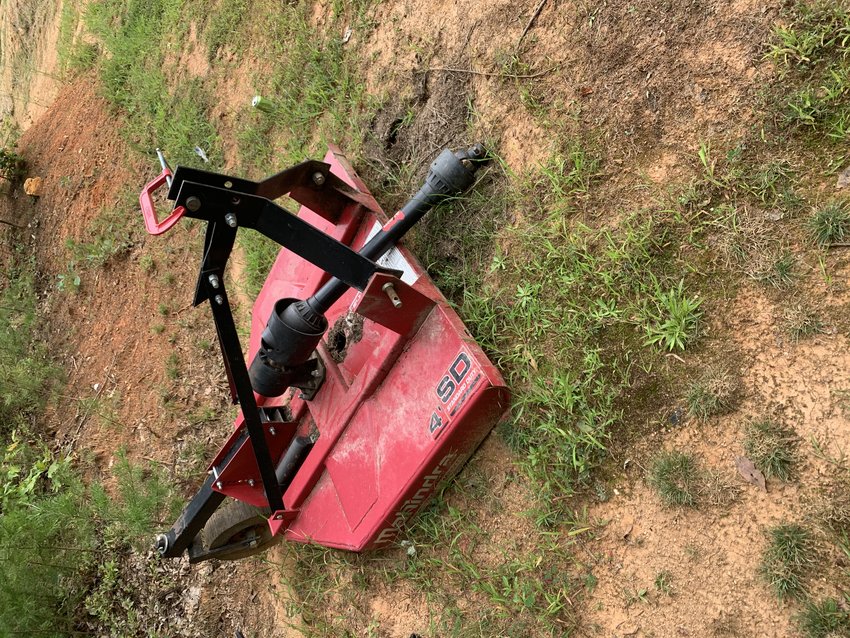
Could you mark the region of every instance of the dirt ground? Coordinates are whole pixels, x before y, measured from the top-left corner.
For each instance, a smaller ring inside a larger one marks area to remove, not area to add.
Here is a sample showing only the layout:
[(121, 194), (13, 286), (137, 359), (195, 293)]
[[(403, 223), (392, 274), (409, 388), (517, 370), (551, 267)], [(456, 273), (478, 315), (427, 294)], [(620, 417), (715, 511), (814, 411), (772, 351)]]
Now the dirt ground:
[[(588, 616), (591, 623), (603, 628), (602, 635), (747, 635), (757, 627), (757, 635), (798, 636), (786, 606), (779, 605), (766, 591), (757, 569), (765, 542), (764, 529), (791, 520), (802, 521), (820, 489), (831, 484), (836, 476), (833, 465), (806, 446), (799, 480), (791, 485), (769, 480), (766, 492), (742, 481), (735, 471), (735, 459), (745, 454), (742, 443), (747, 422), (768, 415), (792, 425), (804, 442), (818, 441), (833, 454), (839, 454), (848, 439), (848, 422), (840, 397), (850, 382), (845, 352), (846, 335), (825, 334), (806, 344), (790, 343), (783, 336), (771, 303), (756, 289), (747, 289), (738, 294), (730, 306), (729, 319), (717, 326), (718, 338), (731, 341), (739, 355), (745, 400), (735, 414), (687, 424), (644, 442), (648, 450), (662, 446), (696, 453), (730, 485), (742, 491), (727, 505), (692, 512), (665, 508), (642, 479), (643, 470), (626, 473), (615, 498), (590, 510), (595, 518), (608, 521), (603, 534), (589, 548), (595, 555), (599, 588), (592, 599), (603, 603)], [(830, 591), (841, 582), (838, 569), (819, 574), (811, 586), (817, 591)], [(654, 577), (665, 570), (671, 575), (673, 596), (653, 592)], [(642, 588), (652, 592), (652, 605), (636, 605), (627, 594)], [(837, 567), (842, 560), (836, 555), (830, 563)]]
[(0, 98), (0, 114), (9, 114), (20, 129), (25, 129), (46, 113), (62, 84), (59, 76), (57, 46), (61, 13), (61, 2), (44, 2), (29, 0), (10, 0), (0, 5), (0, 59), (3, 63), (0, 84), (3, 88)]
[[(496, 142), (506, 165), (517, 174), (545, 159), (560, 138), (592, 130), (607, 151), (600, 189), (587, 218), (600, 223), (653, 201), (669, 185), (690, 176), (700, 140), (738, 136), (754, 124), (752, 103), (771, 70), (760, 47), (779, 13), (777, 0), (585, 2), (547, 2), (522, 40), (532, 7), (510, 2), (392, 0), (374, 8), (374, 32), (353, 35), (350, 45), (362, 53), (368, 91), (396, 95), (372, 123), (380, 143), (367, 152), (386, 161), (419, 163), (423, 171), (434, 152), (465, 134), (468, 110), (473, 109), (476, 133)], [(747, 287), (736, 292), (723, 315), (712, 318), (708, 350), (734, 353), (745, 399), (733, 414), (659, 429), (631, 450), (617, 450), (610, 500), (585, 503), (595, 534), (576, 542), (581, 561), (599, 582), (579, 606), (580, 636), (795, 636), (791, 605), (778, 604), (756, 573), (767, 525), (803, 516), (805, 504), (833, 477), (832, 464), (809, 444), (815, 440), (828, 455), (838, 456), (850, 440), (845, 393), (850, 390), (847, 332), (835, 325), (812, 339), (794, 344), (782, 333), (780, 306), (760, 289)], [(226, 382), (214, 348), (215, 334), (205, 308), (189, 308), (202, 239), (200, 227), (151, 239), (138, 222), (126, 249), (98, 269), (73, 256), (66, 240), (85, 243), (88, 230), (106, 208), (137, 216), (132, 200), (153, 166), (130, 154), (119, 134), (117, 117), (97, 94), (93, 76), (63, 86), (54, 79), (59, 11), (33, 16), (41, 25), (35, 47), (39, 70), (25, 86), (4, 65), (2, 103), (25, 131), (19, 145), (31, 173), (45, 179), (41, 198), (18, 197), (14, 211), (31, 228), (32, 246), (40, 269), (45, 338), (69, 374), (64, 398), (44, 417), (60, 449), (75, 452), (91, 474), (107, 478), (121, 447), (131, 459), (160, 465), (180, 477), (187, 491), (215, 450), (232, 413), (224, 394)], [(277, 547), (263, 560), (190, 568), (185, 564), (157, 567), (176, 583), (172, 590), (152, 593), (162, 627), (178, 636), (223, 635), (239, 630), (262, 637), (299, 635), (281, 572), (293, 558), (290, 549)], [(646, 483), (644, 463), (655, 450), (675, 448), (695, 452), (739, 491), (730, 504), (692, 511), (666, 509)], [(747, 420), (768, 413), (792, 425), (804, 442), (800, 480), (789, 485), (769, 480), (766, 493), (740, 480), (734, 466)], [(486, 441), (465, 472), (485, 477), (499, 507), (483, 506), (476, 512), (491, 549), (524, 542), (533, 524), (515, 513), (529, 510), (531, 498), (515, 480), (508, 450), (495, 435)], [(351, 604), (374, 620), (374, 635), (401, 638), (428, 631), (429, 597), (406, 583), (365, 592), (358, 601), (340, 600), (330, 588), (327, 604), (343, 613)], [(835, 313), (847, 308), (849, 263), (840, 256), (833, 258), (834, 285), (811, 290)], [(24, 15), (24, 0), (0, 4), (1, 46), (6, 55), (21, 46), (13, 17)], [(190, 73), (206, 74), (207, 62), (188, 45), (184, 55)], [(815, 578), (814, 590), (835, 594), (838, 569)], [(672, 596), (657, 592), (652, 584), (661, 571), (671, 574)], [(60, 275), (80, 274), (80, 290), (56, 290)], [(228, 92), (220, 113), (233, 108), (238, 99)], [(659, 423), (676, 406), (659, 405)], [(549, 108), (548, 120), (534, 115), (541, 103)], [(393, 125), (413, 112), (411, 127)], [(317, 3), (316, 20), (321, 25), (324, 5)], [(178, 369), (174, 378), (167, 372), (170, 359)], [(79, 400), (97, 399), (92, 410)], [(498, 77), (504, 67), (516, 78)]]

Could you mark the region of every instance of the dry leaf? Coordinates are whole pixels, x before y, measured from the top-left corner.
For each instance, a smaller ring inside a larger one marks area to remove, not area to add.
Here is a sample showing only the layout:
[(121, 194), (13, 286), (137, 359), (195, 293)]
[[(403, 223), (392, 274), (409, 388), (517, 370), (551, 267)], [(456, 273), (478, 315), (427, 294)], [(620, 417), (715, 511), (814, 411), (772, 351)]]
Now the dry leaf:
[(529, 364), (536, 373), (538, 371), (538, 367), (535, 359), (531, 353), (528, 349), (524, 349), (523, 353)]
[(846, 168), (838, 174), (837, 179), (836, 188), (840, 189), (845, 188), (850, 185), (850, 166)]
[(759, 487), (766, 492), (766, 482), (763, 473), (757, 469), (752, 461), (746, 457), (741, 456), (736, 458), (736, 467), (743, 478), (748, 482)]

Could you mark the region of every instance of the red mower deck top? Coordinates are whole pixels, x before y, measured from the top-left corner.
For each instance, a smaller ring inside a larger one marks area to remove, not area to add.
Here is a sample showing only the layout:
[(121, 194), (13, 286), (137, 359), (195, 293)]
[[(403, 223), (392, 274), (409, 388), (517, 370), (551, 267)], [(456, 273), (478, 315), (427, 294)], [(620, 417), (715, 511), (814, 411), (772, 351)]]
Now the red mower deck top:
[[(314, 436), (315, 444), (284, 494), (285, 519), (279, 531), (288, 539), (359, 551), (388, 545), (409, 518), (424, 505), (440, 483), (456, 473), (506, 411), (510, 397), (504, 381), (419, 263), (403, 246), (397, 246), (378, 261), (382, 266), (402, 272), (400, 282), (388, 275), (376, 274), (364, 293), (351, 289), (326, 312), (330, 328), (317, 348), (326, 369), (325, 382), (312, 400), (303, 400), (295, 390), (274, 399), (256, 396), (265, 413), (285, 415), (265, 423), (266, 439), (276, 462), (295, 433)], [(367, 196), (368, 204), (350, 203), (334, 224), (302, 205), (298, 216), (325, 233), (358, 251), (376, 231), (391, 224), (338, 149), (332, 147), (324, 159), (337, 177)], [(254, 305), (248, 361), (253, 359), (260, 345), (260, 336), (275, 303), (282, 298), (304, 299), (315, 293), (330, 277), (321, 269), (282, 248)], [(215, 490), (258, 506), (267, 506), (256, 464), (249, 453), (239, 453), (220, 472)], [(243, 420), (240, 413), (231, 442), (239, 435)]]

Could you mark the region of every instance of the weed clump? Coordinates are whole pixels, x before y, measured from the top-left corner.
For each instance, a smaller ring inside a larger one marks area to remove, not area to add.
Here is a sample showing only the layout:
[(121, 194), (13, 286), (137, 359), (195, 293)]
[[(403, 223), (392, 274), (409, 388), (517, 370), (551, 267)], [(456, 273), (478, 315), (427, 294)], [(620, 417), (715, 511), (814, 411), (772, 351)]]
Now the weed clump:
[(653, 462), (649, 475), (649, 483), (658, 493), (664, 503), (670, 506), (684, 506), (693, 507), (697, 505), (698, 495), (702, 474), (693, 455), (675, 451), (661, 453)]
[(850, 635), (850, 614), (846, 609), (841, 607), (838, 601), (832, 598), (827, 598), (819, 602), (811, 601), (806, 603), (803, 609), (795, 618), (804, 638), (829, 638)]
[(656, 575), (654, 582), (654, 586), (657, 591), (671, 597), (673, 595), (672, 580), (672, 575), (668, 570), (663, 570)]
[(686, 398), (689, 414), (693, 417), (705, 422), (709, 417), (731, 412), (736, 408), (739, 398), (739, 379), (727, 368), (720, 366), (714, 365), (708, 367), (703, 373), (689, 385)]
[(833, 202), (818, 209), (809, 219), (807, 225), (813, 240), (819, 247), (827, 247), (832, 244), (843, 242), (850, 234), (850, 212), (846, 204), (842, 202)]
[(701, 481), (700, 492), (700, 503), (715, 507), (724, 507), (728, 506), (736, 500), (740, 493), (740, 486), (724, 473), (709, 470), (704, 473)]
[(793, 429), (766, 419), (751, 422), (746, 429), (746, 438), (744, 442), (744, 448), (749, 458), (768, 479), (774, 477), (784, 482), (790, 481), (793, 476), (793, 467), (797, 457), (797, 450), (799, 439)]
[(850, 480), (843, 478), (827, 488), (815, 502), (811, 510), (812, 515), (828, 536), (843, 546), (850, 548)]
[(698, 336), (699, 321), (702, 315), (700, 308), (701, 300), (687, 295), (684, 289), (684, 282), (680, 281), (677, 286), (665, 291), (660, 288), (656, 289), (654, 301), (655, 309), (649, 312), (649, 322), (646, 328), (646, 345), (658, 345), (669, 351), (678, 350), (683, 350)]
[(794, 276), (794, 266), (795, 262), (793, 254), (786, 250), (778, 254), (769, 254), (765, 256), (763, 266), (759, 269), (754, 271), (752, 276), (756, 280), (775, 288), (782, 288), (791, 284)]
[(768, 544), (763, 553), (760, 573), (769, 584), (779, 599), (783, 600), (790, 597), (799, 598), (805, 593), (803, 580), (813, 563), (814, 545), (809, 531), (798, 524), (784, 524), (768, 529)]
[(810, 337), (816, 334), (825, 332), (825, 327), (819, 316), (811, 309), (803, 305), (797, 305), (787, 308), (784, 312), (784, 323), (785, 329), (792, 341), (796, 343), (802, 339)]

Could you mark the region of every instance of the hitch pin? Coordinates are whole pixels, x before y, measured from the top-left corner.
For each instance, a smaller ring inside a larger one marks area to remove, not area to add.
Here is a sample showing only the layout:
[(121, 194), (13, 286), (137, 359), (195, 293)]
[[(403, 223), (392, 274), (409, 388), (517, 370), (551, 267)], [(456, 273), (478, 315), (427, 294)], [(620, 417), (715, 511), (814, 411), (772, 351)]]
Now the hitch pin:
[(166, 178), (166, 181), (170, 189), (172, 183), (171, 170), (161, 150), (157, 147), (156, 153), (162, 168), (163, 172), (167, 172), (169, 173)]
[(403, 304), (391, 282), (387, 282), (382, 286), (382, 290), (386, 293), (392, 304), (396, 309), (401, 308)]

